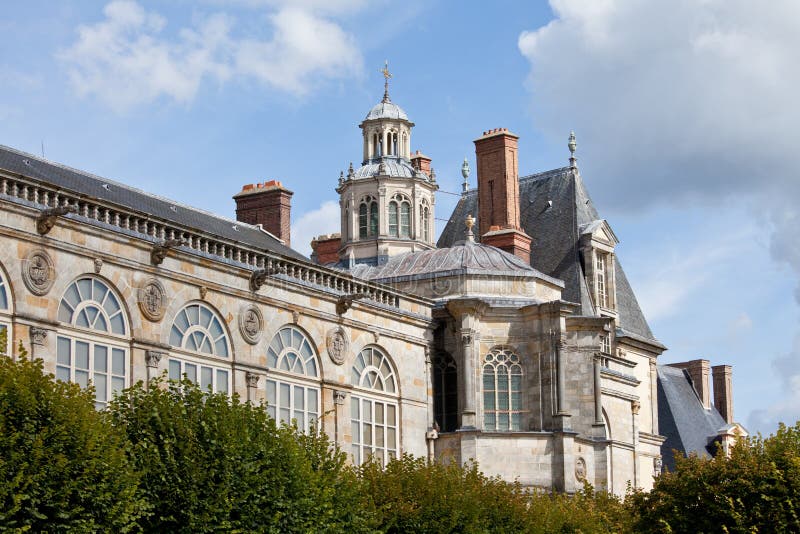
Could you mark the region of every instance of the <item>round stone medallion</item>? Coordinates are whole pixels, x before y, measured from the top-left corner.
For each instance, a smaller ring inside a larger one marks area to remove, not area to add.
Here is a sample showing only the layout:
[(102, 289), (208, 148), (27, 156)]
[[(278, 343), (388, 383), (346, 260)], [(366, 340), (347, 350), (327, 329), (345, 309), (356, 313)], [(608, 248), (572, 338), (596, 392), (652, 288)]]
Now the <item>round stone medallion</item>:
[(255, 306), (250, 305), (245, 307), (240, 311), (238, 320), (240, 332), (245, 341), (250, 344), (256, 344), (261, 339), (263, 328), (263, 317), (259, 309)]
[(55, 271), (53, 261), (46, 251), (40, 249), (31, 251), (23, 262), (22, 269), (23, 280), (26, 286), (33, 294), (41, 296), (49, 292), (55, 281)]
[(345, 330), (341, 327), (337, 327), (328, 331), (326, 338), (326, 344), (328, 353), (331, 359), (335, 364), (340, 365), (344, 363), (349, 347), (349, 341)]
[(164, 315), (166, 307), (166, 291), (162, 283), (154, 278), (150, 278), (138, 289), (138, 304), (141, 311), (144, 316), (151, 321), (156, 322), (160, 321)]

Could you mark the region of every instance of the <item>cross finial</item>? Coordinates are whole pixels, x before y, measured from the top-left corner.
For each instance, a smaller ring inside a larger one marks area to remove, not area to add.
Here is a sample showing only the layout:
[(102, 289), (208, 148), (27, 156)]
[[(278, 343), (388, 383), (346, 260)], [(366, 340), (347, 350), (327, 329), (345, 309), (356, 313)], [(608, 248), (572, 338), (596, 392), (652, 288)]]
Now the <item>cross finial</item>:
[(385, 60), (384, 68), (379, 71), (384, 75), (385, 81), (385, 91), (383, 99), (383, 102), (388, 102), (390, 101), (388, 89), (389, 85), (389, 80), (392, 76), (388, 69), (388, 60)]

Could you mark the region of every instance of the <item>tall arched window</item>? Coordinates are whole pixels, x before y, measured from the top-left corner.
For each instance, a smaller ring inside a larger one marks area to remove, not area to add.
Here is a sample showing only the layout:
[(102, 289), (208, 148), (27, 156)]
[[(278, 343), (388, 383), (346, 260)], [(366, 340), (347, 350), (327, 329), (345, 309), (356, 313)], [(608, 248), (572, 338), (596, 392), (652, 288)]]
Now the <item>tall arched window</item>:
[(392, 199), (389, 204), (388, 219), (388, 223), (389, 235), (393, 237), (398, 237), (398, 203)]
[(418, 234), (426, 242), (430, 242), (430, 210), (428, 206), (427, 201), (423, 199), (419, 209), (419, 226), (420, 228)]
[(484, 430), (493, 431), (521, 430), (521, 421), (522, 407), (521, 395), (523, 371), (519, 358), (510, 348), (496, 347), (485, 356), (483, 370)]
[(433, 362), (433, 379), (434, 417), (442, 432), (450, 432), (457, 430), (458, 402), (457, 377), (457, 368), (454, 360), (448, 353), (442, 352), (435, 355)]
[(370, 203), (370, 210), (369, 233), (370, 236), (375, 236), (378, 234), (379, 216), (378, 203), (373, 199)]
[(354, 387), (350, 400), (351, 409), (352, 454), (355, 463), (359, 464), (374, 455), (383, 465), (398, 455), (398, 428), (399, 418), (397, 398), (397, 386), (394, 371), (387, 355), (376, 347), (367, 347), (358, 354), (351, 370), (351, 380)]
[(231, 373), (229, 364), (220, 365), (215, 359), (228, 358), (230, 353), (229, 340), (221, 318), (212, 309), (202, 302), (195, 302), (187, 305), (178, 312), (170, 330), (169, 344), (175, 349), (169, 359), (169, 379), (178, 380), (184, 377), (200, 385), (202, 389), (226, 393), (230, 392), (230, 379)]
[(304, 431), (316, 425), (320, 411), (320, 383), (316, 351), (307, 336), (296, 326), (285, 326), (278, 331), (273, 338), (267, 351), (267, 366), (270, 370), (266, 383), (267, 412), (274, 418), (286, 423), (296, 420), (298, 428)]
[(127, 320), (119, 298), (104, 281), (95, 277), (86, 276), (75, 281), (66, 290), (60, 302), (57, 318), (61, 324), (57, 334), (56, 379), (74, 382), (85, 388), (91, 382), (95, 388), (95, 404), (98, 409), (104, 408), (113, 395), (126, 387), (128, 378)]
[(362, 202), (359, 207), (359, 238), (364, 240), (367, 236), (368, 228), (368, 207), (366, 203)]
[(400, 237), (410, 237), (410, 204), (406, 201), (400, 202)]
[(11, 294), (10, 289), (3, 274), (2, 268), (0, 268), (0, 332), (5, 332), (5, 337), (6, 341), (4, 346), (0, 346), (0, 354), (11, 354), (12, 341), (11, 320)]

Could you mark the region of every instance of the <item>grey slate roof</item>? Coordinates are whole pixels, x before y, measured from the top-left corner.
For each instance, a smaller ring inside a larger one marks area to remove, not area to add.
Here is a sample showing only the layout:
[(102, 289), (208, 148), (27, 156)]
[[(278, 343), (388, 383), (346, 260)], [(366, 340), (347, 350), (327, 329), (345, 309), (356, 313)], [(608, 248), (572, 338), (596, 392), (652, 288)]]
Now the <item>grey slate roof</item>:
[(405, 277), (423, 278), (432, 275), (448, 276), (462, 274), (486, 274), (544, 278), (557, 285), (563, 286), (563, 283), (541, 273), (519, 258), (495, 247), (466, 241), (447, 248), (441, 248), (407, 253), (390, 258), (386, 264), (379, 266), (357, 265), (350, 271), (354, 276), (374, 280), (394, 280)]
[[(386, 156), (379, 159), (372, 159), (368, 160), (354, 172), (355, 179), (362, 179), (380, 175), (385, 176), (408, 178), (416, 177), (428, 179), (428, 176), (423, 173), (416, 171), (412, 166), (409, 160), (400, 157), (392, 156)], [(384, 172), (380, 172), (380, 165), (383, 161), (385, 169)]]
[(408, 117), (405, 111), (396, 104), (387, 99), (375, 105), (368, 113), (364, 120), (387, 119), (403, 120), (408, 121)]
[(667, 438), (661, 448), (664, 466), (671, 470), (675, 470), (675, 459), (672, 452), (674, 448), (687, 454), (694, 453), (702, 457), (710, 457), (715, 451), (714, 440), (728, 425), (715, 408), (705, 409), (692, 384), (688, 372), (679, 368), (658, 365), (657, 369), (658, 381), (658, 405), (659, 433)]
[(213, 235), (219, 238), (239, 242), (244, 245), (298, 259), (307, 259), (300, 253), (282, 244), (278, 239), (254, 226), (231, 220), (154, 195), (120, 183), (56, 163), (4, 146), (0, 144), (0, 169), (57, 187), (62, 190), (100, 200), (110, 204), (147, 214), (157, 219)]
[[(595, 315), (594, 308), (586, 282), (579, 253), (579, 242), (581, 231), (601, 219), (584, 186), (579, 173), (568, 167), (564, 167), (520, 178), (520, 208), (522, 229), (532, 238), (531, 249), (531, 266), (550, 276), (564, 281), (566, 285), (562, 295), (562, 299), (580, 304), (579, 315)], [(615, 264), (615, 271), (620, 333), (646, 340), (656, 342), (617, 256)], [(464, 221), (469, 214), (477, 218), (479, 214), (477, 190), (471, 190), (462, 196), (449, 219), (437, 243), (437, 247), (447, 247), (464, 238), (466, 231)]]

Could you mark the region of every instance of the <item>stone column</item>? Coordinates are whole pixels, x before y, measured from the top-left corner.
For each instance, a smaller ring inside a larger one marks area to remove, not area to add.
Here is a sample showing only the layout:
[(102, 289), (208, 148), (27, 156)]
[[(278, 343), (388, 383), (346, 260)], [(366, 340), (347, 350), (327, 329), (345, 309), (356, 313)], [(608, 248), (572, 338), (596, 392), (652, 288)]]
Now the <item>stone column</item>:
[(247, 401), (252, 402), (256, 402), (256, 392), (261, 377), (259, 374), (247, 371), (245, 373), (245, 379), (247, 391)]
[(164, 352), (153, 350), (145, 350), (145, 358), (147, 370), (147, 382), (148, 388), (151, 381), (159, 375), (160, 360), (165, 356)]
[(638, 417), (641, 406), (640, 402), (636, 400), (631, 401), (632, 433), (632, 439), (633, 449), (632, 453), (633, 457), (633, 487), (636, 488), (640, 487), (639, 478), (639, 469), (638, 460), (639, 454), (638, 423)]
[(650, 403), (651, 411), (651, 433), (655, 435), (659, 434), (658, 411), (658, 403), (657, 380), (657, 366), (655, 358), (651, 358), (650, 361), (651, 399)]
[(461, 429), (472, 429), (476, 428), (476, 410), (475, 401), (476, 397), (475, 378), (474, 349), (473, 344), (475, 340), (475, 332), (470, 329), (462, 329), (461, 334), (463, 356), (461, 368), (462, 370), (461, 382), (463, 385), (463, 402), (461, 424)]
[(344, 445), (341, 441), (340, 424), (340, 413), (343, 409), (347, 393), (342, 390), (333, 390), (334, 414), (334, 442), (344, 450)]
[(44, 353), (48, 331), (43, 328), (30, 326), (29, 330), (31, 351), (30, 357), (32, 361), (34, 358), (44, 359)]

